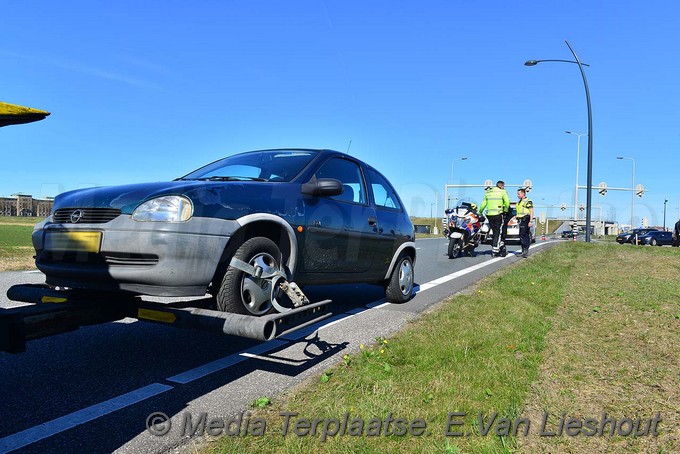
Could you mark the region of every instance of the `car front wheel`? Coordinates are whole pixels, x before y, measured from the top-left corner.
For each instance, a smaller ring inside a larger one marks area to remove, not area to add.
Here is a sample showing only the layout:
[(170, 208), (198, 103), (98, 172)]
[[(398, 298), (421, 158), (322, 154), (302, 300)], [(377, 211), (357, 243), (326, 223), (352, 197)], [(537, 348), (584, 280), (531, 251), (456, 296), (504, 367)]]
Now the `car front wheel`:
[(653, 246), (657, 246), (658, 244), (657, 240), (656, 239), (652, 239), (651, 241), (651, 245)]
[[(225, 274), (216, 298), (216, 305), (219, 310), (227, 312), (259, 316), (266, 314), (271, 310), (272, 306), (271, 302), (272, 284), (271, 280), (258, 278), (229, 265)], [(254, 266), (262, 268), (264, 272), (272, 272), (279, 269), (282, 258), (280, 250), (272, 240), (264, 237), (254, 237), (244, 242), (237, 250), (233, 257)]]
[(414, 283), (414, 268), (412, 260), (410, 256), (403, 254), (399, 259), (391, 275), (386, 288), (386, 297), (389, 302), (396, 303), (402, 303), (408, 301), (412, 295)]

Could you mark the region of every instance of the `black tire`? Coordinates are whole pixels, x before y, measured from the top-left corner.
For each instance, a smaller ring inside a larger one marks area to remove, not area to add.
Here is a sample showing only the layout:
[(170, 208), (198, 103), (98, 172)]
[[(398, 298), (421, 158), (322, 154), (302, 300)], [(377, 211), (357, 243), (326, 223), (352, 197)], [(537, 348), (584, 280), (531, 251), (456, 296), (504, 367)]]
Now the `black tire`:
[(386, 298), (388, 302), (395, 303), (403, 303), (409, 300), (412, 296), (414, 284), (414, 269), (412, 260), (410, 256), (406, 254), (402, 254), (395, 265), (388, 282), (386, 289)]
[[(230, 266), (228, 267), (216, 296), (216, 308), (221, 311), (242, 314), (260, 316), (269, 312), (272, 308), (271, 299), (271, 282), (253, 277), (238, 269)], [(235, 252), (234, 257), (252, 265), (256, 263), (264, 267), (279, 269), (282, 258), (281, 251), (273, 241), (264, 237), (254, 237), (244, 242)]]
[(457, 257), (460, 252), (461, 248), (460, 243), (462, 242), (458, 239), (450, 238), (452, 239), (449, 239), (448, 251), (448, 255), (449, 259), (453, 259)]
[(657, 246), (658, 244), (657, 240), (654, 238), (652, 238), (651, 243), (652, 246)]

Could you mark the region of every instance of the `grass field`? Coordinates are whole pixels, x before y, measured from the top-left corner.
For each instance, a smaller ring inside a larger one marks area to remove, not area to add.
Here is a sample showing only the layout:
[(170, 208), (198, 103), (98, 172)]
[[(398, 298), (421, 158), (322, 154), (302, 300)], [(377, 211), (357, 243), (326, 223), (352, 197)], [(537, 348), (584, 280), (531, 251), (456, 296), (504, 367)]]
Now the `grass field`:
[[(375, 345), (364, 347), (359, 354), (344, 357), (336, 366), (284, 396), (264, 396), (253, 404), (251, 419), (263, 417), (267, 428), (263, 436), (224, 437), (204, 448), (211, 452), (326, 452), (331, 453), (456, 452), (644, 452), (667, 453), (680, 451), (680, 340), (677, 333), (680, 326), (680, 250), (668, 248), (639, 248), (608, 244), (591, 244), (566, 242), (490, 276), (463, 294), (456, 295), (390, 339), (376, 339)], [(627, 428), (624, 418), (653, 422), (658, 435), (610, 435), (608, 423), (602, 436), (573, 436), (574, 424), (602, 417), (603, 413), (625, 423), (619, 427), (624, 434)], [(573, 418), (570, 435), (541, 436), (542, 417), (547, 421), (542, 434), (557, 432), (560, 418)], [(314, 436), (302, 418), (323, 419)], [(296, 412), (284, 437), (282, 412)], [(410, 433), (401, 422), (385, 423), (390, 416), (414, 423)], [(344, 435), (334, 435), (348, 414)], [(380, 435), (367, 436), (380, 422)], [(295, 422), (300, 421), (300, 437), (293, 432)], [(362, 436), (356, 436), (362, 420), (365, 424)]]
[(31, 237), (34, 225), (42, 220), (42, 218), (26, 217), (18, 217), (0, 216), (0, 271), (19, 270), (31, 269), (34, 268), (34, 259), (33, 261), (34, 250), (32, 246)]

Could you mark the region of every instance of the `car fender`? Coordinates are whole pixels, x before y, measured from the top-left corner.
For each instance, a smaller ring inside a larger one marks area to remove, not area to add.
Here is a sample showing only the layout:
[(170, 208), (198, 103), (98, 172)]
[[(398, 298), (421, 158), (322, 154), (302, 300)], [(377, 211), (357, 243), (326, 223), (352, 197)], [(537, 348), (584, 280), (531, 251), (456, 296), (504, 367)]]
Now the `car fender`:
[(298, 247), (297, 238), (291, 225), (284, 219), (276, 215), (265, 213), (254, 213), (236, 219), (236, 222), (242, 227), (254, 222), (266, 221), (275, 223), (281, 226), (286, 233), (289, 240), (290, 250), (290, 256), (286, 265), (294, 277), (297, 263)]
[(403, 242), (397, 249), (394, 254), (389, 267), (386, 274), (384, 278), (389, 279), (396, 264), (397, 260), (403, 251), (408, 249), (412, 249), (413, 253), (413, 264), (415, 265), (416, 250), (415, 246), (415, 242)]

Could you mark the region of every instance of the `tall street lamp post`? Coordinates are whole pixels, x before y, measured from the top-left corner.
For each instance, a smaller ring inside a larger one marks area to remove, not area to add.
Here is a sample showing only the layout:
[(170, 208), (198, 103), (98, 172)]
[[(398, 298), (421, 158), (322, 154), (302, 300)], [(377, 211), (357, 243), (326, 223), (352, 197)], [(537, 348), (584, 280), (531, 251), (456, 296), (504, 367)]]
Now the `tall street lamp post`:
[(588, 134), (582, 133), (578, 133), (570, 131), (565, 131), (565, 133), (577, 136), (577, 148), (576, 171), (576, 179), (574, 201), (574, 222), (577, 223), (578, 213), (578, 207), (577, 209), (578, 201), (578, 185), (579, 177), (578, 179), (579, 169), (580, 143), (580, 137)]
[(668, 199), (665, 199), (664, 202), (663, 219), (663, 228), (665, 232), (666, 230), (666, 205), (668, 201)]
[(631, 229), (635, 229), (634, 218), (634, 208), (635, 186), (634, 182), (635, 178), (635, 159), (628, 157), (622, 157), (620, 156), (615, 159), (622, 160), (630, 160), (632, 163), (632, 169), (631, 192)]
[[(459, 161), (463, 161), (469, 159), (466, 157), (458, 157), (460, 158), (453, 159), (451, 162), (451, 170), (450, 177), (451, 185), (455, 184), (454, 183), (453, 176), (454, 178), (454, 162)], [(445, 185), (445, 194), (448, 194), (448, 185)], [(446, 208), (449, 208), (449, 203), (446, 203)], [(450, 198), (450, 194), (448, 197), (448, 201), (450, 202), (451, 196)]]
[(469, 159), (466, 157), (462, 157), (454, 159), (451, 162), (451, 174), (450, 176), (451, 184), (454, 184), (453, 175), (454, 177), (454, 162), (457, 161), (463, 161)]
[(565, 40), (566, 44), (574, 56), (575, 61), (567, 60), (530, 60), (524, 63), (527, 66), (534, 66), (541, 62), (561, 62), (577, 64), (579, 68), (584, 84), (587, 105), (588, 125), (588, 154), (587, 177), (587, 190), (586, 213), (586, 234), (585, 241), (590, 242), (591, 209), (592, 205), (592, 141), (593, 137), (592, 128), (592, 115), (591, 104), (588, 86), (583, 66), (590, 66), (581, 62), (569, 43)]

